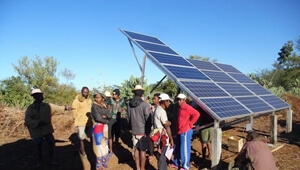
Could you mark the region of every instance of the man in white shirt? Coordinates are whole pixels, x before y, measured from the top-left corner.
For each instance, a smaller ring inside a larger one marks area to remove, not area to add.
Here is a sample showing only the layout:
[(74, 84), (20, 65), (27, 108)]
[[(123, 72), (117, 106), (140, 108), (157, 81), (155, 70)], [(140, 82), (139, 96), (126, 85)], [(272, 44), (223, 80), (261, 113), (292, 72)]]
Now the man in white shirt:
[[(154, 128), (159, 130), (161, 133), (161, 140), (159, 148), (163, 149), (162, 150), (161, 154), (158, 161), (158, 169), (161, 170), (167, 170), (167, 159), (165, 155), (165, 153), (168, 147), (169, 144), (172, 149), (174, 145), (173, 137), (172, 139), (171, 129), (170, 127), (171, 123), (168, 119), (165, 109), (168, 108), (171, 102), (171, 100), (169, 96), (167, 94), (163, 93), (159, 95), (159, 106), (157, 106), (157, 107), (154, 114)], [(167, 138), (165, 139), (163, 138), (164, 134)]]

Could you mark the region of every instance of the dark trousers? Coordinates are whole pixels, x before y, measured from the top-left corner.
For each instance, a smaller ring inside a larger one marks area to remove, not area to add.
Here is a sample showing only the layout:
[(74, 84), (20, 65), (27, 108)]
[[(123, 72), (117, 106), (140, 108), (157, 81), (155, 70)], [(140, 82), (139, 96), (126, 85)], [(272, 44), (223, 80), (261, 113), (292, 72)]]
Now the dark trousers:
[(162, 153), (159, 157), (158, 164), (158, 169), (161, 170), (167, 170), (168, 162), (166, 161), (168, 161), (166, 156), (165, 155), (165, 154), (167, 150), (168, 146), (164, 146), (162, 149)]

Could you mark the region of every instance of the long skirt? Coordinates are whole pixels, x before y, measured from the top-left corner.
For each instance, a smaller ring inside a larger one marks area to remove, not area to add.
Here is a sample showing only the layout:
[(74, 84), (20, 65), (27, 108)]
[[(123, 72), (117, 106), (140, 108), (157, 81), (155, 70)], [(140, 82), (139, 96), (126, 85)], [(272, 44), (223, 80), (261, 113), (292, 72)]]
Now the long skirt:
[(108, 125), (106, 124), (99, 123), (95, 123), (93, 127), (93, 131), (92, 135), (93, 141), (93, 150), (96, 156), (96, 170), (100, 170), (103, 166), (103, 168), (107, 168), (108, 166), (109, 155), (108, 142)]

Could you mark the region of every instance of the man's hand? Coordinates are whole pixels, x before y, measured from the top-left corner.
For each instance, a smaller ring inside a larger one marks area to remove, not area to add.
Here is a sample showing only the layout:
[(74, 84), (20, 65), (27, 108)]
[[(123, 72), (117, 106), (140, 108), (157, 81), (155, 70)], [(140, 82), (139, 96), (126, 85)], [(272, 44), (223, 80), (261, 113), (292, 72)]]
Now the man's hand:
[(65, 111), (69, 111), (74, 110), (76, 109), (69, 106), (65, 106)]
[(38, 123), (38, 126), (42, 126), (46, 124), (48, 122), (46, 122), (42, 120), (41, 119)]
[(170, 141), (170, 148), (173, 148), (174, 146), (174, 142), (172, 138)]

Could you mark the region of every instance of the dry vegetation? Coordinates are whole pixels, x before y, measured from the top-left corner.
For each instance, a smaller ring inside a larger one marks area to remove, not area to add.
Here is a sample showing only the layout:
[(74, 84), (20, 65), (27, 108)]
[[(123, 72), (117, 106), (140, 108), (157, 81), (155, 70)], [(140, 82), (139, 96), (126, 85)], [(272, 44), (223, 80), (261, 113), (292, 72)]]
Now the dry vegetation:
[[(0, 134), (1, 138), (0, 145), (0, 170), (19, 169), (31, 169), (34, 159), (34, 146), (31, 140), (28, 132), (24, 124), (24, 110), (20, 110), (12, 108), (4, 107), (0, 104), (0, 126), (1, 130)], [(68, 113), (64, 115), (57, 115), (53, 116), (53, 122), (55, 129), (54, 135), (57, 141), (56, 147), (57, 159), (63, 164), (58, 167), (50, 167), (46, 164), (41, 169), (72, 169), (79, 170), (84, 168), (82, 167), (94, 167), (94, 158), (91, 147), (88, 141), (86, 141), (86, 145), (88, 156), (88, 160), (82, 160), (76, 150), (76, 130), (73, 124), (71, 113)], [(278, 139), (279, 145), (283, 145), (283, 147), (273, 152), (277, 167), (280, 169), (285, 170), (289, 169), (296, 170), (300, 169), (299, 157), (300, 153), (300, 105), (299, 107), (300, 99), (287, 94), (284, 97), (286, 101), (290, 103), (294, 112), (293, 117), (293, 132), (288, 134), (285, 133), (285, 111), (278, 112)], [(133, 169), (134, 163), (131, 153), (131, 142), (129, 133), (122, 133), (122, 145), (116, 152), (116, 156), (111, 159), (109, 164), (111, 168), (109, 169)], [(223, 130), (223, 143), (222, 160), (227, 159), (235, 155), (236, 154), (226, 150), (226, 141), (229, 136), (234, 135), (244, 137), (245, 133), (244, 130), (246, 122), (244, 122)], [(191, 169), (199, 169), (210, 166), (210, 161), (202, 162), (200, 161), (201, 155), (201, 147), (198, 139), (194, 139), (192, 144), (193, 146), (192, 152)], [(254, 129), (258, 131), (262, 136), (269, 138), (270, 130), (270, 116), (264, 116), (254, 120)], [(148, 169), (156, 169), (157, 165), (156, 159), (154, 159), (147, 163)], [(222, 170), (227, 166), (224, 162)]]

